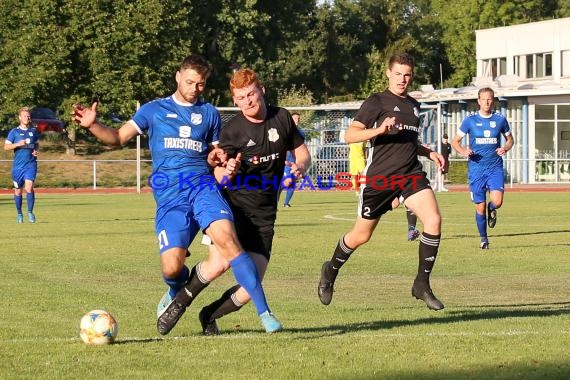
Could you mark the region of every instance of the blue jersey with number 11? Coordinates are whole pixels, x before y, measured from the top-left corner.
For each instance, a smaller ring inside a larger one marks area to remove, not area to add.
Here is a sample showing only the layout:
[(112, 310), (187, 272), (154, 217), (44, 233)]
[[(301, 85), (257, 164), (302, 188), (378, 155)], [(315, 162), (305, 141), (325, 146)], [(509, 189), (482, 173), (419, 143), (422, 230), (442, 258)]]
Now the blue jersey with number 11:
[(462, 123), (457, 133), (462, 137), (467, 134), (469, 135), (469, 147), (473, 152), (468, 161), (469, 177), (474, 178), (478, 177), (494, 169), (502, 169), (503, 165), (502, 157), (495, 152), (501, 145), (501, 135), (508, 136), (511, 132), (507, 119), (503, 115), (494, 112), (487, 116), (482, 116), (478, 112), (467, 117)]
[(173, 96), (152, 101), (143, 105), (135, 114), (132, 119), (140, 133), (147, 133), (149, 137), (149, 146), (151, 153), (153, 165), (153, 172), (148, 181), (158, 205), (169, 201), (181, 193), (187, 192), (200, 186), (210, 175), (210, 169), (207, 163), (207, 157), (210, 145), (218, 143), (221, 126), (221, 119), (219, 113), (215, 107), (209, 103), (199, 101), (191, 105), (184, 105), (177, 101)]

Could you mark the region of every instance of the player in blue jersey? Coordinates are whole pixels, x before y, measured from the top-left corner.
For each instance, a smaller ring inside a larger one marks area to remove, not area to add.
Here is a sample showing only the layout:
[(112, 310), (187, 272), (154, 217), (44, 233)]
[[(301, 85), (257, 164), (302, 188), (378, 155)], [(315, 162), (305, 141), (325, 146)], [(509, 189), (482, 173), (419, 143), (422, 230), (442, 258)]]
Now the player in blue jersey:
[(441, 217), (436, 198), (418, 157), (420, 155), (430, 158), (438, 168), (442, 168), (444, 161), (442, 155), (419, 143), (418, 136), (421, 131), (419, 115), (420, 105), (416, 100), (408, 95), (407, 88), (411, 83), (413, 75), (413, 58), (407, 54), (394, 54), (389, 60), (386, 72), (388, 79), (388, 89), (369, 96), (363, 103), (345, 134), (346, 143), (370, 140), (369, 158), (363, 175), (366, 180), (359, 195), (358, 216), (351, 230), (344, 234), (337, 243), (331, 258), (323, 263), (317, 290), (320, 301), (325, 305), (331, 304), (334, 288), (334, 284), (341, 268), (348, 260), (356, 249), (370, 240), (383, 215), (395, 207), (396, 201), (401, 198), (405, 206), (414, 212), (422, 223), (423, 227), (418, 250), (418, 270), (412, 286), (411, 293), (413, 297), (423, 300), (429, 309), (440, 310), (444, 308), (443, 304), (433, 293), (430, 283), (430, 277), (438, 254), (441, 235)]
[[(502, 115), (493, 111), (494, 97), (494, 91), (490, 88), (481, 88), (478, 93), (479, 112), (471, 115), (464, 119), (452, 142), (452, 147), (461, 155), (468, 158), (468, 178), (472, 201), (475, 205), (476, 210), (475, 217), (477, 227), (481, 238), (480, 249), (489, 249), (489, 243), (487, 232), (487, 226), (494, 229), (497, 219), (497, 211), (503, 204), (504, 183), (503, 156), (512, 148), (514, 141), (507, 119)], [(461, 141), (465, 135), (469, 135), (469, 147), (461, 146)], [(486, 204), (486, 194), (489, 190), (490, 201)], [(501, 136), (505, 137), (505, 143), (501, 146)]]
[[(73, 113), (74, 120), (92, 133), (101, 141), (111, 146), (120, 147), (139, 134), (148, 133), (153, 170), (148, 182), (152, 188), (156, 204), (155, 228), (158, 241), (163, 278), (169, 288), (157, 307), (157, 328), (160, 335), (168, 334), (197, 294), (188, 294), (183, 289), (189, 282), (202, 280), (193, 275), (185, 264), (189, 246), (199, 230), (208, 234), (222, 255), (229, 263), (237, 282), (250, 293), (266, 332), (280, 331), (281, 326), (268, 307), (256, 266), (249, 254), (244, 251), (237, 238), (231, 209), (215, 185), (211, 169), (220, 165), (233, 165), (223, 150), (216, 148), (221, 126), (220, 115), (214, 106), (201, 100), (210, 71), (209, 63), (200, 55), (192, 54), (185, 58), (176, 73), (177, 90), (171, 96), (145, 103), (132, 118), (118, 129), (103, 126), (96, 118), (96, 102), (90, 108), (74, 104)], [(204, 283), (200, 290), (209, 284)]]
[(4, 150), (14, 150), (14, 156), (12, 170), (12, 176), (14, 188), (14, 200), (17, 212), (17, 222), (22, 224), (24, 219), (22, 209), (23, 199), (22, 194), (23, 188), (26, 192), (26, 199), (27, 203), (28, 219), (30, 223), (36, 223), (36, 218), (33, 212), (35, 201), (34, 183), (36, 179), (37, 171), (37, 158), (39, 147), (39, 141), (40, 135), (38, 130), (31, 125), (31, 117), (29, 108), (23, 107), (18, 112), (19, 126), (13, 129), (9, 132), (4, 145)]
[[(281, 190), (285, 190), (285, 196), (283, 206), (287, 208), (291, 207), (291, 200), (295, 192), (297, 183), (296, 178), (290, 166), (286, 166), (283, 175), (284, 176)], [(300, 118), (300, 114), (296, 112), (291, 114), (292, 118), (294, 122), (297, 127), (299, 126)], [(293, 163), (295, 162), (295, 158), (291, 151), (288, 151), (286, 159), (287, 161)], [(304, 133), (299, 129), (299, 134), (300, 132), (304, 139)]]

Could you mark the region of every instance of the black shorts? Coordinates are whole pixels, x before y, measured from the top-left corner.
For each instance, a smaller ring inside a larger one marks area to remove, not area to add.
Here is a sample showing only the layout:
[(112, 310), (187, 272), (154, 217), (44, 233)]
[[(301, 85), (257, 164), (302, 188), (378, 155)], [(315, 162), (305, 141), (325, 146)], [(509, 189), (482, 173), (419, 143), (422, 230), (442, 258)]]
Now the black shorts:
[(404, 199), (420, 191), (431, 187), (425, 172), (403, 176), (393, 176), (389, 179), (384, 176), (374, 176), (370, 178), (360, 195), (360, 199), (358, 209), (358, 215), (364, 219), (373, 220), (377, 219), (387, 212), (392, 210), (392, 201), (396, 198), (404, 197)]
[(261, 254), (269, 260), (271, 255), (273, 236), (274, 238), (274, 223), (264, 224), (257, 224), (253, 222), (251, 218), (246, 217), (238, 212), (234, 212), (235, 226), (239, 242), (240, 242), (245, 251)]

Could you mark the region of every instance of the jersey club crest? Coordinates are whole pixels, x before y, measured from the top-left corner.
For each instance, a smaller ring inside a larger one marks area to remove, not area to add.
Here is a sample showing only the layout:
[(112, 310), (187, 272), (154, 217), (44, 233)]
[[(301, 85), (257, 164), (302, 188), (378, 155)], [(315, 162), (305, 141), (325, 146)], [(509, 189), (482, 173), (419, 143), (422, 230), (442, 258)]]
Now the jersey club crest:
[(271, 142), (275, 142), (279, 139), (279, 135), (276, 129), (274, 128), (272, 128), (268, 130), (268, 137)]

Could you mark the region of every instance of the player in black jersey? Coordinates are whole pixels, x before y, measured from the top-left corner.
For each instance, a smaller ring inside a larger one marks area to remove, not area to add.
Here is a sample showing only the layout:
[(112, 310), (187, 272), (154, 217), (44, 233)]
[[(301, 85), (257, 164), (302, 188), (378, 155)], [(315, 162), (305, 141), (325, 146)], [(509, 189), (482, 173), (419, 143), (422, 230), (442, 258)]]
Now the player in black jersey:
[(387, 91), (372, 94), (363, 103), (345, 135), (345, 141), (349, 143), (370, 140), (369, 163), (365, 171), (358, 209), (358, 217), (352, 229), (341, 237), (330, 261), (323, 262), (318, 289), (318, 295), (322, 304), (329, 305), (332, 299), (334, 283), (341, 267), (349, 258), (353, 251), (363, 244), (368, 242), (382, 215), (391, 210), (393, 199), (402, 199), (406, 207), (415, 213), (423, 225), (423, 232), (420, 237), (418, 271), (411, 291), (413, 296), (424, 301), (430, 309), (439, 310), (445, 306), (433, 295), (429, 280), (437, 256), (441, 233), (441, 216), (435, 196), (417, 155), (428, 157), (441, 169), (444, 163), (443, 156), (418, 143), (420, 104), (406, 93), (412, 80), (413, 68), (413, 58), (407, 54), (395, 54), (390, 58), (386, 72), (389, 83)]
[[(265, 274), (271, 253), (280, 188), (285, 166), (290, 166), (291, 174), (297, 177), (303, 176), (310, 166), (311, 158), (302, 136), (289, 112), (283, 108), (266, 105), (264, 98), (265, 90), (254, 70), (246, 69), (236, 70), (230, 81), (230, 89), (235, 103), (242, 111), (235, 116), (221, 130), (219, 146), (232, 158), (226, 168), (218, 167), (215, 173), (218, 184), (225, 185), (224, 194), (234, 214), (236, 231), (240, 242), (255, 262), (261, 279)], [(249, 294), (238, 284), (224, 292), (220, 298), (200, 311), (199, 316), (204, 335), (217, 335), (219, 331), (216, 320), (229, 313), (237, 311), (250, 300)], [(197, 273), (195, 285), (191, 292), (202, 289), (207, 283), (223, 274), (229, 267), (229, 263), (217, 250), (214, 246), (210, 244), (208, 258), (193, 268)], [(295, 163), (285, 161), (289, 150), (294, 155)]]

